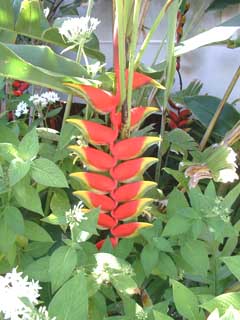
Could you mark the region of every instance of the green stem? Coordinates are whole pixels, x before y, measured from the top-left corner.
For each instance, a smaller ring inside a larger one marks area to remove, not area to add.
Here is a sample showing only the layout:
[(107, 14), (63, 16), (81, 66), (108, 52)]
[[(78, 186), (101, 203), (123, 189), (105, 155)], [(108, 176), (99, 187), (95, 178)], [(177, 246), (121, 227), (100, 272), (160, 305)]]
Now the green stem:
[(167, 0), (165, 4), (159, 13), (159, 14), (154, 22), (145, 39), (136, 57), (135, 62), (135, 69), (137, 68), (148, 45), (154, 33), (157, 29), (165, 14), (169, 7), (172, 3), (175, 0)]
[[(71, 109), (72, 104), (73, 96), (74, 95), (70, 94), (68, 96), (66, 105), (63, 119), (62, 127), (63, 127), (67, 118), (69, 117)], [(80, 63), (81, 58), (82, 54), (82, 50), (83, 44), (84, 43), (80, 44), (79, 45), (77, 53), (76, 62), (79, 63)]]
[(133, 86), (134, 66), (134, 57), (137, 44), (138, 34), (138, 24), (139, 14), (141, 6), (141, 0), (135, 0), (134, 4), (133, 19), (133, 23), (131, 40), (129, 50), (129, 59), (128, 76), (128, 80), (127, 101), (127, 117), (125, 125), (126, 134), (127, 136), (130, 128), (131, 116), (132, 96), (133, 91), (132, 84)]
[(210, 136), (222, 111), (234, 87), (240, 76), (240, 68), (239, 66), (233, 77), (225, 93), (223, 98), (220, 103), (213, 117), (210, 122), (204, 135), (200, 143), (200, 150), (202, 151), (205, 147)]
[(91, 15), (92, 10), (94, 2), (94, 0), (88, 0), (88, 6), (86, 14), (86, 17), (90, 17)]
[[(168, 38), (167, 55), (165, 73), (166, 77), (166, 89), (164, 92), (164, 98), (162, 110), (161, 128), (160, 133), (160, 137), (163, 142), (164, 139), (166, 120), (166, 112), (168, 104), (169, 95), (173, 84), (176, 68), (176, 59), (174, 56), (175, 41), (175, 37), (177, 21), (177, 14), (179, 6), (178, 1), (174, 1), (169, 11), (168, 18)], [(160, 142), (158, 150), (158, 158), (159, 160), (156, 167), (155, 176), (155, 180), (159, 185), (163, 151), (163, 144)]]
[(123, 104), (126, 98), (126, 94), (125, 75), (126, 62), (125, 49), (125, 45), (124, 20), (124, 16), (123, 1), (121, 0), (116, 0), (116, 17), (118, 24), (118, 37), (119, 57), (119, 63), (120, 83), (120, 87), (121, 105)]

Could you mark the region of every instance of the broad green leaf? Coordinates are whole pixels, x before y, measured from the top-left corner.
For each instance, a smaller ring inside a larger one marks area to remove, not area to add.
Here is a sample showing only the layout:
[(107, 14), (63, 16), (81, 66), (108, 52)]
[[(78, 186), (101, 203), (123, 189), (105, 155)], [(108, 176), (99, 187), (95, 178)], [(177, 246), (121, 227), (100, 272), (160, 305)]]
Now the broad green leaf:
[(240, 3), (240, 0), (214, 0), (207, 9), (207, 11), (210, 10), (221, 10), (230, 5), (235, 5)]
[(212, 312), (213, 311), (217, 308), (219, 311), (220, 315), (224, 314), (230, 306), (232, 306), (238, 310), (239, 310), (240, 300), (240, 292), (230, 292), (232, 293), (227, 293), (220, 295), (205, 303), (200, 306), (208, 311), (208, 312)]
[(162, 237), (156, 237), (152, 239), (154, 246), (160, 250), (160, 251), (173, 253), (173, 251), (170, 241)]
[(184, 193), (175, 188), (170, 194), (168, 198), (167, 214), (171, 217), (175, 215), (178, 209), (183, 208), (189, 207), (188, 203), (184, 195)]
[(228, 20), (222, 24), (207, 31), (201, 33), (191, 38), (184, 41), (178, 45), (175, 49), (175, 55), (178, 56), (182, 55), (186, 53), (194, 50), (201, 47), (209, 45), (225, 43), (239, 30), (239, 16), (234, 17)]
[(18, 157), (18, 153), (15, 147), (10, 143), (0, 143), (0, 157), (1, 157), (7, 161), (9, 162), (13, 160), (14, 158)]
[(145, 245), (141, 253), (141, 263), (142, 263), (145, 274), (148, 277), (151, 273), (153, 269), (154, 269), (158, 262), (159, 254), (159, 252), (157, 248), (150, 244), (146, 244), (148, 245)]
[(6, 222), (3, 216), (1, 219), (0, 217), (0, 251), (4, 253), (7, 253), (11, 248), (13, 246), (16, 239), (16, 233), (12, 231), (12, 230)]
[[(221, 100), (219, 98), (211, 96), (197, 96), (193, 97), (186, 97), (185, 99), (186, 107), (191, 110), (196, 118), (201, 122), (204, 127), (208, 127), (209, 124), (219, 105)], [(234, 125), (240, 120), (240, 113), (230, 104), (226, 103), (222, 112), (212, 132), (223, 137), (227, 132), (231, 130)]]
[(119, 275), (118, 275), (111, 277), (111, 280), (112, 284), (118, 292), (123, 293), (125, 293), (131, 295), (135, 294), (138, 292), (138, 288), (136, 283), (130, 276), (122, 274), (121, 274)]
[(108, 315), (107, 314), (106, 299), (100, 292), (97, 292), (96, 294), (89, 299), (89, 320), (103, 320), (104, 316)]
[(190, 240), (184, 244), (181, 248), (180, 251), (182, 256), (189, 264), (193, 269), (195, 274), (207, 275), (207, 272), (209, 268), (209, 263), (208, 252), (206, 248), (206, 246), (203, 241), (197, 240)]
[(26, 81), (34, 84), (68, 93), (72, 93), (74, 92), (63, 84), (65, 82), (86, 83), (84, 84), (99, 83), (96, 81), (83, 79), (88, 77), (88, 75), (84, 68), (73, 61), (56, 54), (49, 48), (45, 46), (15, 45), (0, 43), (0, 75), (10, 78)]
[(26, 160), (30, 160), (34, 159), (37, 155), (39, 151), (39, 145), (38, 138), (36, 130), (36, 128), (34, 128), (24, 136), (19, 145), (18, 150), (20, 155), (22, 159)]
[(0, 28), (7, 29), (13, 29), (14, 27), (14, 17), (12, 5), (11, 1), (7, 0), (3, 1), (1, 1), (0, 6)]
[(19, 158), (18, 158), (11, 160), (8, 172), (9, 182), (10, 186), (12, 186), (19, 182), (29, 171), (30, 169), (30, 161), (24, 161)]
[(53, 213), (60, 215), (60, 214), (65, 215), (65, 212), (69, 210), (71, 207), (67, 193), (63, 190), (54, 190), (54, 192), (50, 203), (50, 207)]
[(224, 207), (231, 208), (235, 201), (236, 201), (240, 194), (240, 181), (225, 197), (222, 203)]
[(171, 284), (172, 282), (173, 292), (173, 299), (176, 306), (178, 312), (184, 317), (189, 320), (198, 320), (200, 319), (199, 314), (198, 301), (196, 297), (192, 291), (179, 282), (172, 279)]
[(185, 233), (186, 232), (190, 229), (191, 225), (191, 221), (183, 217), (179, 216), (172, 216), (174, 217), (170, 218), (165, 227), (163, 231), (162, 236), (166, 237), (171, 236), (173, 236)]
[(28, 275), (30, 278), (43, 282), (50, 282), (48, 270), (49, 268), (49, 262), (50, 258), (49, 256), (45, 256), (35, 261), (30, 264), (25, 268), (24, 269), (24, 274)]
[(184, 130), (180, 129), (174, 129), (167, 134), (167, 138), (170, 144), (170, 149), (175, 152), (178, 153), (185, 154), (190, 151), (193, 151), (197, 149), (197, 144), (193, 138), (187, 133)]
[(49, 24), (47, 20), (44, 15), (43, 11), (38, 0), (24, 0), (21, 6), (19, 15), (16, 24), (16, 30), (17, 32), (22, 34), (35, 36), (37, 37), (41, 37), (42, 32), (49, 27)]
[(227, 265), (228, 268), (236, 278), (240, 281), (240, 256), (231, 256), (229, 257), (225, 257), (220, 259)]
[(158, 266), (157, 269), (159, 271), (160, 275), (166, 275), (171, 278), (173, 279), (177, 278), (177, 269), (175, 264), (172, 259), (168, 254), (161, 252), (159, 254)]
[(6, 125), (0, 124), (0, 130), (1, 134), (0, 137), (0, 143), (10, 143), (16, 146), (17, 146), (19, 142), (16, 134), (13, 130)]
[(14, 186), (14, 196), (16, 199), (20, 207), (22, 207), (34, 212), (38, 213), (41, 215), (43, 215), (42, 207), (40, 198), (38, 193), (36, 189), (31, 186), (28, 181), (25, 181), (25, 178), (18, 183)]
[(53, 246), (53, 242), (51, 239), (51, 242), (46, 242), (34, 241), (30, 242), (25, 250), (30, 256), (36, 259), (37, 258), (42, 257), (42, 256), (47, 254), (52, 246)]
[(49, 242), (47, 243), (53, 242), (52, 238), (51, 237), (45, 229), (33, 221), (25, 220), (25, 236), (30, 240), (42, 242)]
[(70, 278), (77, 263), (77, 254), (75, 250), (75, 249), (66, 246), (62, 246), (60, 247), (54, 251), (50, 258), (49, 269), (49, 274), (52, 285), (52, 288), (54, 292), (67, 280)]
[(59, 167), (53, 162), (50, 160), (42, 158), (40, 158), (33, 161), (31, 169), (32, 178), (38, 183), (46, 186), (53, 187), (57, 187), (61, 188), (68, 187), (68, 184), (66, 179), (63, 173)]
[(185, 175), (183, 171), (176, 170), (169, 168), (164, 168), (163, 170), (170, 175), (178, 182), (180, 186), (185, 188), (188, 189), (188, 184), (189, 180)]
[(9, 229), (11, 229), (11, 231), (18, 235), (23, 235), (24, 233), (24, 220), (22, 215), (20, 211), (16, 207), (8, 206), (10, 207), (6, 207), (3, 212), (5, 222)]
[(173, 320), (173, 318), (167, 315), (157, 311), (153, 311), (154, 316), (154, 320)]
[(88, 299), (87, 284), (83, 271), (66, 282), (55, 295), (52, 299), (49, 306), (49, 313), (51, 317), (55, 316), (59, 320), (88, 320)]

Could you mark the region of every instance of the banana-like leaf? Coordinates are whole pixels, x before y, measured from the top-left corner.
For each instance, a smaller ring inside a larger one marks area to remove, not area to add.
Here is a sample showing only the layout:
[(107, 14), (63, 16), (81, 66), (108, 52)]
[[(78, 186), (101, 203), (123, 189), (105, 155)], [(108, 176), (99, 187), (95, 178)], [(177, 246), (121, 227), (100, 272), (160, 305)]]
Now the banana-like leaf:
[(178, 45), (175, 49), (175, 56), (179, 56), (196, 49), (204, 46), (216, 44), (225, 44), (230, 45), (230, 43), (228, 43), (235, 33), (239, 30), (240, 30), (240, 15), (238, 15), (228, 20), (222, 24), (209, 30), (199, 34), (191, 38), (184, 41)]
[[(22, 1), (20, 9), (14, 7), (13, 0), (5, 0), (0, 2), (0, 32), (1, 29), (13, 32), (24, 35), (31, 38), (36, 39), (53, 44), (59, 46), (64, 47), (71, 46), (73, 43), (66, 44), (63, 39), (60, 35), (57, 28), (68, 17), (57, 19), (57, 23), (52, 26), (49, 25), (49, 23), (45, 17), (39, 0), (26, 0)], [(99, 50), (99, 46), (96, 36), (93, 34), (90, 41), (85, 44), (85, 54), (102, 62), (106, 61), (105, 60), (105, 56)]]
[[(185, 97), (184, 101), (187, 108), (191, 110), (196, 118), (201, 122), (204, 127), (207, 127), (216, 111), (219, 104), (221, 100), (219, 98), (211, 96), (195, 96), (191, 97)], [(230, 104), (226, 103), (222, 112), (214, 128), (213, 132), (218, 135), (223, 137), (226, 133), (231, 130), (236, 123), (240, 120), (240, 113)]]
[(84, 79), (89, 76), (84, 68), (73, 61), (56, 54), (47, 46), (16, 45), (0, 43), (0, 75), (4, 77), (22, 80), (28, 82), (57, 90), (63, 92), (72, 93), (71, 89), (63, 85), (64, 82), (72, 82), (72, 81), (83, 84), (92, 84), (97, 83), (96, 81)]
[(240, 0), (214, 0), (207, 9), (207, 11), (212, 10), (221, 10), (225, 8), (230, 5), (235, 5), (240, 3)]

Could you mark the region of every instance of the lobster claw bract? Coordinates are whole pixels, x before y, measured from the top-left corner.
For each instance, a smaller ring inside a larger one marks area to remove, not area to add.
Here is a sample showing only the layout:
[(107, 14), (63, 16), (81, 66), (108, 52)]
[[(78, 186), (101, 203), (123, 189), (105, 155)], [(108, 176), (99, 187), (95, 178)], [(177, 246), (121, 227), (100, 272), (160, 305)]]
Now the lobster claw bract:
[(109, 197), (105, 195), (100, 195), (93, 192), (87, 191), (77, 191), (73, 192), (73, 194), (82, 200), (88, 208), (95, 208), (99, 207), (101, 210), (106, 211), (112, 211), (115, 207), (116, 205), (114, 200)]
[(108, 193), (114, 190), (116, 186), (116, 182), (110, 178), (101, 174), (88, 172), (76, 172), (69, 175), (81, 183), (88, 189), (90, 189), (95, 192), (101, 194)]
[(131, 222), (129, 223), (125, 223), (117, 226), (111, 230), (111, 234), (115, 237), (120, 238), (128, 238), (133, 237), (138, 235), (140, 229), (152, 227), (152, 224), (148, 223), (140, 222)]
[(112, 144), (115, 140), (118, 134), (118, 132), (106, 126), (92, 121), (77, 119), (67, 119), (66, 121), (79, 129), (86, 140), (95, 145), (107, 145)]
[(132, 159), (134, 160), (129, 160), (119, 164), (111, 170), (111, 174), (114, 179), (120, 182), (122, 182), (126, 183), (136, 181), (144, 172), (146, 170), (152, 165), (158, 161), (158, 159), (153, 157), (141, 157), (143, 158)]

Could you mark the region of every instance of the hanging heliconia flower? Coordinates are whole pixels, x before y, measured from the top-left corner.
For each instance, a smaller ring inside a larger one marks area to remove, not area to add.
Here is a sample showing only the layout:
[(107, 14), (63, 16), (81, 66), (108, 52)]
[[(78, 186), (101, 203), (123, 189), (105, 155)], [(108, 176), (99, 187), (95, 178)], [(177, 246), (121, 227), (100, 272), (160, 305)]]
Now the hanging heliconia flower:
[[(160, 138), (149, 136), (132, 137), (121, 139), (120, 134), (122, 126), (122, 113), (117, 110), (120, 103), (119, 68), (115, 62), (116, 81), (116, 94), (111, 93), (104, 90), (87, 85), (83, 85), (67, 83), (65, 85), (72, 88), (82, 96), (87, 99), (95, 111), (101, 114), (109, 114), (110, 126), (97, 123), (93, 121), (78, 119), (69, 119), (66, 121), (79, 129), (84, 138), (91, 146), (69, 146), (69, 150), (75, 152), (84, 165), (89, 170), (86, 172), (76, 172), (69, 175), (78, 181), (83, 185), (85, 190), (75, 191), (73, 194), (81, 200), (88, 209), (99, 207), (100, 211), (98, 222), (99, 229), (109, 230), (109, 239), (113, 246), (117, 245), (120, 238), (126, 238), (136, 236), (139, 230), (143, 228), (152, 227), (150, 223), (136, 221), (137, 217), (144, 212), (145, 208), (151, 204), (154, 199), (148, 198), (144, 198), (144, 194), (150, 189), (156, 186), (155, 182), (142, 180), (143, 174), (149, 167), (159, 160), (152, 157), (142, 157), (142, 155), (148, 148), (154, 144), (159, 143)], [(137, 128), (147, 116), (159, 110), (155, 107), (147, 107), (139, 106), (131, 109), (130, 133)], [(151, 84), (160, 88), (164, 88), (152, 78), (138, 72), (134, 72), (133, 81), (133, 90), (147, 84)], [(100, 250), (106, 239), (102, 239), (95, 245)], [(115, 53), (115, 61), (118, 53), (116, 46), (116, 38), (114, 39)], [(126, 83), (128, 76), (128, 71), (126, 71)], [(100, 149), (103, 147), (104, 151)]]

